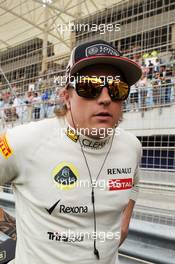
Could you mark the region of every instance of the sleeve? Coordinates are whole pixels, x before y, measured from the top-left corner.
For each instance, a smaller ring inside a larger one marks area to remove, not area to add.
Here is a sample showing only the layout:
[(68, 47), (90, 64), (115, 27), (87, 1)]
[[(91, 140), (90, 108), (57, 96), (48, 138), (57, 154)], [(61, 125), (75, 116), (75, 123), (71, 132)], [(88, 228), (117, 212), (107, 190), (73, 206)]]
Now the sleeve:
[(6, 133), (0, 135), (0, 186), (8, 183), (19, 184), (23, 184), (25, 180), (25, 174), (23, 173), (26, 169), (26, 163), (29, 157), (33, 157), (34, 153), (36, 153), (36, 149), (52, 136), (51, 133), (46, 133), (46, 129), (53, 131), (50, 125), (51, 123), (54, 129), (55, 125), (55, 118), (53, 123), (47, 119), (46, 120), (37, 122), (31, 122), (27, 124), (16, 126), (12, 129), (8, 129)]
[(17, 169), (15, 161), (15, 154), (12, 146), (10, 143), (11, 139), (10, 138), (10, 134), (12, 134), (8, 131), (3, 134), (0, 134), (0, 186), (5, 185), (3, 184), (9, 183), (16, 178), (17, 174)]
[(140, 142), (139, 141), (139, 146), (137, 150), (137, 158), (136, 167), (133, 180), (133, 185), (130, 196), (130, 199), (136, 201), (139, 193), (139, 187), (140, 173), (140, 169), (139, 167), (142, 155), (142, 147)]

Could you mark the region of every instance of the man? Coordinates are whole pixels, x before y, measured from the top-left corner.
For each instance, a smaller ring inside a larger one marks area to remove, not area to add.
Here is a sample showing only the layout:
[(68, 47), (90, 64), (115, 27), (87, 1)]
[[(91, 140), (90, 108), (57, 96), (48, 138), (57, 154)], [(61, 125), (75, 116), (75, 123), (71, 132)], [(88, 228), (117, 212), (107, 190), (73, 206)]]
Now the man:
[(110, 264), (118, 263), (118, 248), (127, 236), (130, 219), (138, 192), (138, 166), (140, 158), (141, 148), (139, 141), (132, 135), (117, 127), (122, 115), (122, 102), (128, 97), (129, 87), (139, 80), (141, 73), (140, 67), (129, 59), (125, 58), (107, 42), (100, 40), (80, 45), (73, 49), (67, 69), (67, 80), (66, 87), (63, 93), (65, 100), (64, 111), (56, 113), (58, 117), (14, 128), (1, 137), (0, 180), (0, 185), (12, 181), (16, 203), (17, 244), (15, 264), (49, 264), (66, 264), (70, 263), (89, 264), (93, 263)]
[(149, 65), (148, 63), (149, 71), (148, 78), (151, 79), (152, 79), (153, 75), (154, 67), (154, 65), (150, 59), (149, 61)]
[(3, 110), (2, 110), (4, 106), (4, 103), (2, 94), (0, 94), (0, 122), (3, 117)]
[(21, 99), (19, 92), (16, 96), (15, 100), (14, 98), (13, 107), (14, 107), (16, 111), (17, 117), (18, 118), (22, 121), (23, 117), (24, 107), (22, 97)]

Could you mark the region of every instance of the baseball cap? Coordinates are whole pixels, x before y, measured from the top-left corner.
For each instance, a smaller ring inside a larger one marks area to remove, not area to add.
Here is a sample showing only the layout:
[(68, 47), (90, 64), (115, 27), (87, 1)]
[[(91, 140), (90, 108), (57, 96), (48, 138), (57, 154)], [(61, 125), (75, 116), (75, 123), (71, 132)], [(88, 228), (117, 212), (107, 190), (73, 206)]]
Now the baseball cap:
[(87, 42), (79, 45), (75, 47), (74, 48), (71, 53), (70, 59), (68, 65), (66, 69), (66, 74), (67, 80), (70, 80), (71, 76), (73, 76), (82, 69), (88, 66), (94, 65), (99, 63), (108, 64), (116, 66), (116, 69), (120, 71), (127, 84), (130, 86), (137, 82), (140, 78), (142, 74), (142, 71), (140, 66), (135, 62), (123, 56), (122, 55), (117, 49), (107, 42), (103, 40), (97, 40), (95, 41)]

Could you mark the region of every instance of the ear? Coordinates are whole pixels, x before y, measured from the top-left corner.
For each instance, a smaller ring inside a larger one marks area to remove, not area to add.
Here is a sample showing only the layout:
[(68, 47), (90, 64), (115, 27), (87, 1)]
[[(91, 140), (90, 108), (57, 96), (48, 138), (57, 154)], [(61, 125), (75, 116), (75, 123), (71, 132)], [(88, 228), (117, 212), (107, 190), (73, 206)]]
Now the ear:
[(65, 103), (68, 110), (69, 110), (71, 106), (70, 105), (70, 91), (69, 90), (65, 88), (65, 90), (64, 88), (62, 92), (61, 90), (61, 96), (65, 97), (64, 98)]

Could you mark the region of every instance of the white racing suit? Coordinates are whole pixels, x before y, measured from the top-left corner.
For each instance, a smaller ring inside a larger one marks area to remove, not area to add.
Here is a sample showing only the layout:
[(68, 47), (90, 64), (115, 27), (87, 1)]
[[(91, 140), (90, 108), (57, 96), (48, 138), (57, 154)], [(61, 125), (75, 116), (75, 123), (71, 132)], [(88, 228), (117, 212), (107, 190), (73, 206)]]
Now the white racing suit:
[[(110, 136), (106, 139), (95, 140), (82, 136), (78, 140), (66, 135), (67, 124), (63, 118), (54, 118), (19, 126), (7, 131), (6, 135), (2, 135), (0, 141), (0, 185), (11, 181), (13, 187), (16, 205), (17, 242), (15, 264), (67, 264), (71, 263), (84, 264), (113, 264), (118, 263), (118, 247), (120, 236), (121, 217), (123, 209), (127, 206), (129, 199), (136, 200), (138, 193), (138, 183), (139, 179), (138, 166), (141, 154), (141, 146), (136, 137), (120, 128), (116, 129), (112, 147), (97, 181), (95, 181), (111, 143), (112, 137)], [(80, 146), (80, 139), (84, 150), (92, 176), (94, 185), (97, 232), (94, 235), (94, 222), (90, 178), (86, 164)], [(94, 236), (96, 240), (96, 246), (99, 252), (100, 260), (94, 254)]]

